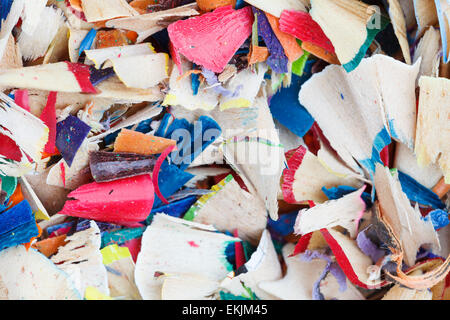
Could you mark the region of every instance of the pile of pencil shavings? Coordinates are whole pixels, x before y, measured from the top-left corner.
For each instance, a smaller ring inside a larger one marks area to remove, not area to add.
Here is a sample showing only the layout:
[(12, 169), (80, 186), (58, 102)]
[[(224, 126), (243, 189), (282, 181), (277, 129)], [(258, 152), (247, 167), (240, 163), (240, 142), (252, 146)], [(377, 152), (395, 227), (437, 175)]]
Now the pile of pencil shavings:
[(1, 0), (0, 5), (0, 299), (217, 300), (374, 300), (383, 299), (450, 300), (450, 46), (450, 0), (398, 0), (378, 1), (336, 0), (131, 0)]

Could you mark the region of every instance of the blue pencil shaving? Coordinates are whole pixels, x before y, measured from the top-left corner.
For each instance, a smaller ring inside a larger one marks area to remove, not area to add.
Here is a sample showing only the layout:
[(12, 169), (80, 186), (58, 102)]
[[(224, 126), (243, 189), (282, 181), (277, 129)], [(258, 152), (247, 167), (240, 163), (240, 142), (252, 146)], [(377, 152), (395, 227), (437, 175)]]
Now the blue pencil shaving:
[(39, 233), (33, 213), (28, 201), (24, 200), (10, 209), (0, 214), (0, 250), (21, 244), (28, 243), (32, 237), (36, 237)]
[(430, 212), (427, 216), (422, 218), (425, 221), (429, 221), (430, 219), (432, 223), (435, 230), (437, 230), (445, 227), (450, 224), (449, 215), (449, 213), (443, 210), (438, 209)]
[(79, 56), (86, 50), (90, 50), (95, 39), (97, 32), (93, 27), (87, 34), (82, 41), (79, 48), (78, 52), (78, 56)]
[(76, 154), (78, 150), (89, 133), (92, 128), (76, 117), (71, 115), (70, 114), (67, 118), (57, 123), (56, 147), (60, 152), (64, 159), (68, 165), (70, 167)]

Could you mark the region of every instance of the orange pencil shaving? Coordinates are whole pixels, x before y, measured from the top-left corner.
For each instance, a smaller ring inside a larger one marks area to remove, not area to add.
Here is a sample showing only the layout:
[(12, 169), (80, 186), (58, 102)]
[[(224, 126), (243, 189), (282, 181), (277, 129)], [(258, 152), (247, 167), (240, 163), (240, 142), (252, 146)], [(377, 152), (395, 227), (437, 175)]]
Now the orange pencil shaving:
[(48, 153), (44, 151), (42, 153), (42, 159), (46, 159), (47, 158), (55, 155), (59, 155), (60, 154), (58, 150), (57, 150), (53, 153)]
[(32, 242), (36, 239), (42, 235), (42, 229), (38, 224), (36, 221), (36, 225), (38, 229), (38, 235), (36, 237), (32, 237), (28, 243), (24, 243), (23, 245), (24, 245), (27, 251), (28, 251), (31, 246), (32, 246)]
[(128, 45), (127, 37), (126, 36), (126, 32), (115, 29), (113, 30), (101, 30), (97, 32), (96, 41), (96, 48), (98, 49), (112, 47), (127, 45)]
[(131, 43), (136, 43), (138, 36), (138, 34), (134, 31), (127, 31), (126, 34), (126, 36)]
[(32, 245), (32, 247), (36, 249), (46, 256), (48, 257), (54, 254), (58, 251), (59, 246), (64, 246), (67, 242), (65, 241), (66, 237), (66, 235), (60, 235), (55, 237), (44, 239), (46, 240), (39, 241)]
[(147, 12), (147, 8), (151, 5), (155, 4), (155, 1), (153, 0), (133, 0), (128, 4), (141, 14), (146, 14)]
[(177, 78), (177, 81), (180, 81), (185, 78), (193, 74), (200, 74), (203, 72), (200, 70), (190, 70), (186, 72), (182, 75)]
[(266, 13), (267, 18), (271, 26), (273, 31), (280, 42), (290, 62), (293, 62), (300, 58), (303, 54), (303, 50), (296, 40), (295, 37), (284, 32), (279, 29), (279, 18), (276, 17), (268, 13)]
[(236, 0), (197, 0), (197, 3), (199, 7), (203, 12), (207, 12), (215, 10), (217, 8), (229, 5), (232, 5), (234, 9), (236, 4)]
[(450, 191), (450, 184), (446, 184), (445, 181), (444, 176), (433, 188), (433, 192), (437, 194), (439, 198), (443, 199), (442, 198)]
[(117, 138), (114, 145), (114, 152), (123, 152), (140, 154), (145, 155), (158, 154), (164, 151), (168, 147), (176, 144), (176, 140), (167, 139), (150, 135), (148, 135), (138, 132), (126, 129), (122, 129)]
[(82, 10), (81, 0), (69, 0), (69, 2), (71, 6), (72, 7), (77, 10), (82, 11), (83, 9)]
[(303, 41), (301, 48), (320, 58), (326, 61), (331, 64), (336, 64), (340, 65), (340, 63), (336, 55), (318, 46), (313, 44), (314, 43)]
[(269, 53), (268, 48), (265, 47), (255, 46), (252, 45), (250, 49), (248, 61), (249, 65), (255, 64), (255, 63), (259, 62), (263, 62), (267, 60), (269, 56)]
[(14, 192), (11, 196), (8, 203), (8, 209), (9, 209), (16, 205), (25, 199), (24, 198), (21, 188), (20, 184), (17, 184), (17, 186)]
[(102, 20), (104, 21), (98, 21), (93, 23), (96, 29), (105, 28), (106, 26), (105, 24), (107, 20)]

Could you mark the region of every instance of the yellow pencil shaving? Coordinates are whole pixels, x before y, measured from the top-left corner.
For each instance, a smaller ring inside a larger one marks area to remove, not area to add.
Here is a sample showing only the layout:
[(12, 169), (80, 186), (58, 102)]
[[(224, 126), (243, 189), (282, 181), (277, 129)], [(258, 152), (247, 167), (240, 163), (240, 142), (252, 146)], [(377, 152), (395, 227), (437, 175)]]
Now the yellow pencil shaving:
[(165, 97), (164, 102), (163, 100), (162, 106), (173, 105), (177, 105), (178, 103), (178, 97), (173, 94), (167, 94)]
[(104, 265), (108, 265), (114, 262), (124, 258), (131, 257), (131, 253), (127, 247), (120, 247), (116, 244), (114, 244), (106, 247), (100, 250), (101, 253), (103, 258), (103, 263)]
[(106, 295), (101, 292), (96, 288), (91, 286), (87, 286), (85, 292), (85, 299), (88, 300), (113, 300), (110, 296)]
[(239, 99), (233, 99), (221, 104), (220, 107), (221, 110), (225, 110), (235, 108), (247, 108), (251, 106), (251, 101), (247, 100), (249, 99), (241, 98), (237, 98)]

